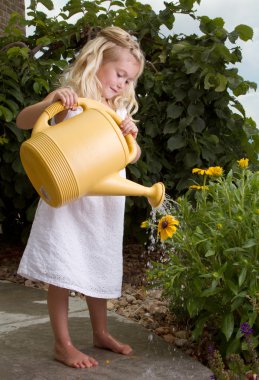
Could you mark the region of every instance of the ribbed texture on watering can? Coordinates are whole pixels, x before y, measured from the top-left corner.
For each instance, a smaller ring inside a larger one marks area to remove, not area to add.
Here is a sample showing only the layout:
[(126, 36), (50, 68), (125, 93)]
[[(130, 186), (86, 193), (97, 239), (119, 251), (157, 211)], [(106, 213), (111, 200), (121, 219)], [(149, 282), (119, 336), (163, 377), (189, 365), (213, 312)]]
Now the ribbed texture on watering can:
[[(28, 176), (32, 182), (40, 196), (44, 199), (51, 205), (55, 206), (59, 206), (78, 197), (79, 191), (76, 179), (66, 158), (54, 141), (45, 134), (39, 133), (34, 139), (30, 141), (30, 149), (34, 149), (34, 154), (33, 156), (37, 167), (37, 162), (41, 171), (37, 176), (37, 183), (33, 183), (36, 177), (33, 174), (33, 169), (30, 162), (26, 166), (26, 161), (24, 164), (25, 169)], [(26, 142), (23, 148), (26, 149)], [(44, 165), (39, 164), (44, 161)]]

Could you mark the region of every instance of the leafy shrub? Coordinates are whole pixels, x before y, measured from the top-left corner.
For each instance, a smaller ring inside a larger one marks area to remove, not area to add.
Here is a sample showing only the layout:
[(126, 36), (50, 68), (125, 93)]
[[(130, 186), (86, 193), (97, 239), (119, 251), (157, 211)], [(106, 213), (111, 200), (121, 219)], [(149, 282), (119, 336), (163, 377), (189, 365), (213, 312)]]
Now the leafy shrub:
[[(38, 198), (28, 181), (19, 161), (19, 150), (21, 142), (29, 136), (28, 132), (20, 131), (15, 127), (15, 120), (18, 112), (27, 105), (37, 102), (56, 86), (59, 74), (74, 58), (83, 45), (102, 27), (114, 25), (127, 29), (140, 40), (147, 61), (145, 71), (138, 84), (137, 91), (140, 107), (138, 115), (140, 132), (139, 141), (142, 148), (142, 157), (137, 164), (128, 166), (128, 178), (148, 186), (157, 181), (164, 182), (168, 193), (172, 195), (186, 191), (190, 180), (190, 170), (195, 165), (211, 165), (215, 162), (228, 167), (239, 157), (244, 155), (256, 163), (259, 150), (259, 132), (253, 120), (247, 116), (237, 98), (252, 89), (256, 90), (256, 84), (245, 80), (239, 75), (235, 64), (242, 61), (241, 49), (236, 43), (240, 39), (247, 41), (253, 38), (253, 31), (249, 26), (239, 25), (229, 33), (224, 27), (224, 21), (220, 18), (196, 17), (192, 6), (200, 0), (182, 0), (177, 3), (165, 1), (165, 8), (156, 14), (149, 4), (143, 4), (135, 0), (107, 1), (69, 0), (57, 17), (51, 17), (37, 6), (42, 5), (50, 11), (55, 7), (52, 0), (31, 0), (28, 9), (28, 19), (24, 20), (20, 15), (13, 14), (3, 36), (0, 37), (0, 177), (1, 181), (0, 196), (0, 222), (3, 226), (4, 234), (8, 233), (12, 238), (15, 230), (18, 237), (21, 233), (25, 239), (33, 218), (33, 212)], [(140, 235), (135, 220), (141, 221), (150, 210), (145, 198), (128, 197), (126, 211), (126, 237), (131, 238)], [(175, 14), (186, 14), (200, 24), (201, 36), (177, 34), (173, 31)], [(21, 31), (20, 26), (29, 27), (33, 32), (26, 36)], [(166, 27), (168, 31), (167, 37), (161, 33)]]
[[(211, 167), (207, 169), (193, 169), (194, 175), (202, 178), (202, 182), (197, 182), (188, 190), (186, 194), (174, 201), (169, 201), (169, 206), (157, 212), (159, 220), (158, 225), (151, 220), (144, 222), (142, 227), (151, 229), (155, 235), (158, 227), (158, 235), (156, 239), (162, 239), (162, 248), (165, 256), (161, 262), (154, 262), (148, 273), (150, 281), (156, 286), (162, 287), (165, 295), (170, 301), (172, 310), (178, 318), (193, 324), (193, 338), (198, 339), (206, 329), (220, 349), (224, 356), (231, 353), (245, 351), (245, 347), (241, 342), (241, 334), (238, 326), (247, 321), (257, 332), (259, 327), (259, 184), (259, 172), (254, 172), (247, 167), (248, 163), (247, 159), (238, 160), (238, 166), (231, 170), (224, 176), (221, 167)], [(255, 346), (258, 346), (258, 334), (254, 339)]]

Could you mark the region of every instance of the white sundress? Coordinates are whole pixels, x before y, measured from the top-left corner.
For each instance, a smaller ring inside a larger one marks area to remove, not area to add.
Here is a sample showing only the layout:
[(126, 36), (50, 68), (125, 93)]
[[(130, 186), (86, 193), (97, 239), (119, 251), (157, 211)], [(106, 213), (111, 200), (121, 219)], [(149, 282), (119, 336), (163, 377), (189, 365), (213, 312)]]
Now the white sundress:
[[(99, 298), (116, 298), (121, 295), (122, 275), (123, 271), (122, 254), (125, 196), (84, 196), (59, 208), (53, 208), (40, 199), (28, 241), (18, 269), (18, 274), (32, 280), (37, 280), (60, 287), (76, 291), (89, 296)], [(82, 110), (69, 111), (67, 118), (73, 116)], [(120, 174), (125, 178), (125, 168)]]

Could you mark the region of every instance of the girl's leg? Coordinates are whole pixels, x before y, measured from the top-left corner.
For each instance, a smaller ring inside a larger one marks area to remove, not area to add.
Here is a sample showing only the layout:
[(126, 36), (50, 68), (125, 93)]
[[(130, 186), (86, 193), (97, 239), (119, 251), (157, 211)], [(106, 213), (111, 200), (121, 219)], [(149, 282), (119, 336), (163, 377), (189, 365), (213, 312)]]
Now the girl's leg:
[(48, 294), (48, 307), (50, 319), (54, 335), (55, 340), (55, 344), (54, 349), (55, 359), (71, 367), (80, 368), (86, 368), (94, 366), (98, 364), (94, 359), (77, 350), (73, 345), (69, 334), (68, 325), (68, 312), (69, 292), (67, 289), (61, 288), (51, 285), (49, 285)]
[(92, 325), (93, 333), (93, 343), (96, 347), (108, 349), (114, 352), (126, 355), (132, 353), (132, 348), (128, 345), (124, 344), (120, 342), (114, 338), (108, 333), (107, 322), (107, 299), (95, 298), (87, 296), (86, 299), (88, 306), (89, 311)]

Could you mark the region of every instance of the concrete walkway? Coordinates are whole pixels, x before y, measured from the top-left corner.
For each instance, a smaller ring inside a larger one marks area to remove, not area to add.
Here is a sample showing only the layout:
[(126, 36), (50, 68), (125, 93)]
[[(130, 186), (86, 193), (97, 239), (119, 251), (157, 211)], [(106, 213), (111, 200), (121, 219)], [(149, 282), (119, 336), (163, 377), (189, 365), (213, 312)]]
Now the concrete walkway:
[(53, 360), (52, 355), (53, 338), (47, 311), (46, 291), (38, 289), (30, 288), (5, 281), (0, 281), (0, 380), (97, 380), (101, 379), (122, 380), (174, 380), (201, 380), (210, 379), (211, 371), (193, 359), (187, 356), (177, 349), (173, 348), (160, 338), (152, 334), (143, 327), (109, 311), (109, 325), (111, 333), (120, 340), (129, 343), (134, 349), (134, 354), (128, 357), (92, 347), (91, 342), (91, 332), (90, 321), (85, 302), (77, 298), (70, 298), (70, 325), (72, 338), (76, 346), (82, 351), (96, 358), (100, 362), (98, 367), (87, 369), (73, 369)]

